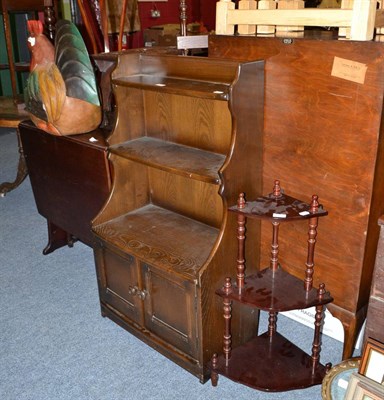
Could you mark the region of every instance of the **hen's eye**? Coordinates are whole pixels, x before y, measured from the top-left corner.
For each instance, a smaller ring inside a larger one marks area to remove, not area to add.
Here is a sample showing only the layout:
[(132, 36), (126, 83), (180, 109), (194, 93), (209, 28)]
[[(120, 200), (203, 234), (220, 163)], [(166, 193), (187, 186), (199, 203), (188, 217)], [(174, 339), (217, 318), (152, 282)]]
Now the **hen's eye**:
[(36, 39), (34, 37), (30, 37), (29, 36), (28, 41), (32, 47), (36, 44), (35, 43)]

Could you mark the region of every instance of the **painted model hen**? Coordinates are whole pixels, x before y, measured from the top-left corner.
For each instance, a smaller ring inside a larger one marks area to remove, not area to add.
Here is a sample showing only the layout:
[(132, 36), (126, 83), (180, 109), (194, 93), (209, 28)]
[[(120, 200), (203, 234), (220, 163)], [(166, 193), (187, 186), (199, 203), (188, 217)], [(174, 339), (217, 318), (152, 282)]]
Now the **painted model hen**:
[(28, 44), (31, 54), (31, 60), (30, 73), (25, 90), (25, 99), (26, 109), (36, 126), (54, 135), (69, 135), (88, 132), (98, 127), (101, 121), (101, 109), (94, 72), (83, 40), (76, 26), (70, 21), (60, 20), (56, 25), (55, 47), (43, 33), (43, 26), (41, 22), (30, 20), (28, 24), (29, 37)]

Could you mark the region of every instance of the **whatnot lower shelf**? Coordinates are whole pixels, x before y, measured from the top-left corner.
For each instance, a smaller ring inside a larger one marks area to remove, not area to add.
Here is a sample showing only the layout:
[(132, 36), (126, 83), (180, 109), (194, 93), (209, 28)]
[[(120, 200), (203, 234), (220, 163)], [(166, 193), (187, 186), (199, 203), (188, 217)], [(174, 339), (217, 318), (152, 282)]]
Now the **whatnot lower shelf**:
[(113, 79), (113, 84), (120, 86), (131, 87), (135, 88), (162, 92), (163, 93), (173, 94), (218, 100), (227, 101), (229, 97), (230, 84), (220, 83), (216, 83), (211, 81), (197, 80), (178, 77), (172, 77), (157, 75), (136, 74)]
[(129, 141), (116, 145), (110, 147), (110, 152), (130, 160), (137, 162), (166, 171), (201, 181), (214, 184), (220, 184), (220, 179), (218, 172), (225, 160), (225, 156), (221, 154), (206, 151), (192, 147), (179, 144), (150, 137), (143, 137)]
[(306, 353), (283, 336), (277, 332), (271, 337), (267, 332), (238, 347), (233, 349), (227, 364), (224, 355), (219, 355), (214, 371), (234, 381), (251, 387), (257, 389), (267, 391), (287, 391), (311, 386), (321, 384), (327, 369), (326, 367), (319, 363), (314, 366), (312, 358)]
[(126, 253), (130, 254), (142, 261), (150, 264), (168, 272), (192, 279), (196, 278), (197, 273), (207, 260), (218, 237), (219, 233), (218, 229), (152, 204), (147, 204), (145, 206), (102, 224), (93, 227), (93, 232), (106, 243), (115, 247)]
[(285, 271), (280, 266), (275, 272), (270, 268), (264, 269), (256, 274), (246, 277), (244, 286), (240, 292), (236, 285), (233, 285), (230, 293), (226, 293), (224, 288), (217, 290), (216, 293), (222, 297), (258, 308), (265, 311), (281, 312), (296, 309), (303, 309), (319, 305), (324, 305), (330, 303), (333, 299), (327, 291), (319, 300), (317, 289), (313, 288), (306, 292), (303, 281)]

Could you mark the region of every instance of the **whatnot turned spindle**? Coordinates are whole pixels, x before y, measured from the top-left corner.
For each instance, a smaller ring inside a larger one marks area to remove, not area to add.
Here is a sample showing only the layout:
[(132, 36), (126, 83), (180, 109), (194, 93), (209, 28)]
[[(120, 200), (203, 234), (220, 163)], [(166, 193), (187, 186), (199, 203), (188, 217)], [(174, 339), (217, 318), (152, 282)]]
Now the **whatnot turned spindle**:
[[(279, 181), (275, 179), (273, 191), (269, 195), (247, 202), (243, 193), (239, 195), (237, 205), (229, 208), (229, 211), (237, 214), (237, 233), (238, 249), (236, 282), (232, 283), (231, 277), (227, 277), (223, 287), (215, 292), (223, 299), (224, 332), (223, 339), (223, 355), (213, 354), (211, 362), (211, 378), (213, 386), (217, 386), (219, 373), (234, 381), (260, 390), (271, 391), (284, 391), (308, 387), (320, 383), (331, 365), (320, 365), (320, 354), (321, 350), (320, 337), (324, 311), (324, 306), (333, 300), (322, 282), (317, 289), (313, 287), (314, 255), (317, 234), (318, 218), (328, 214), (318, 202), (318, 196), (313, 194), (311, 203), (307, 203), (284, 194)], [(279, 228), (282, 223), (308, 219), (307, 261), (303, 279), (298, 278), (284, 271), (279, 262)], [(245, 273), (245, 229), (248, 218), (269, 220), (272, 226), (270, 266), (248, 277)], [(314, 336), (311, 356), (277, 332), (277, 312), (299, 309), (304, 309), (315, 306)], [(240, 346), (232, 348), (231, 334), (232, 302), (236, 302), (269, 312), (267, 331)]]

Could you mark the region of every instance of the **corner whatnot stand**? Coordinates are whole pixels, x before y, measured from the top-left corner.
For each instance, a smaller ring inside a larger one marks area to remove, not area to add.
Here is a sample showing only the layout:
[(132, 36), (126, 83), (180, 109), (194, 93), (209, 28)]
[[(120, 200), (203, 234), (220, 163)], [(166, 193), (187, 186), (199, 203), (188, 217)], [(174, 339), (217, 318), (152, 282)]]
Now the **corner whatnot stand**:
[[(280, 187), (280, 182), (276, 180), (274, 186), (273, 193), (250, 202), (245, 201), (244, 194), (240, 194), (237, 205), (228, 209), (237, 214), (237, 228), (238, 250), (236, 283), (232, 284), (230, 276), (226, 278), (223, 287), (215, 292), (223, 299), (224, 319), (223, 355), (214, 354), (211, 361), (211, 375), (212, 385), (216, 387), (219, 373), (234, 381), (260, 390), (271, 391), (284, 391), (308, 387), (321, 383), (331, 364), (320, 365), (320, 332), (323, 319), (324, 306), (334, 300), (326, 290), (322, 282), (317, 289), (313, 288), (314, 258), (318, 222), (318, 218), (329, 214), (318, 204), (318, 197), (314, 194), (310, 204), (284, 194)], [(298, 221), (309, 219), (307, 260), (304, 280), (298, 279), (282, 269), (278, 260), (279, 246), (278, 241), (279, 227), (282, 222)], [(273, 228), (270, 266), (253, 275), (245, 277), (245, 230), (247, 218), (270, 220)], [(306, 353), (277, 332), (277, 313), (297, 309), (305, 309), (311, 307), (316, 307), (314, 336), (311, 356)], [(269, 312), (268, 330), (243, 345), (232, 349), (231, 333), (232, 301)]]

